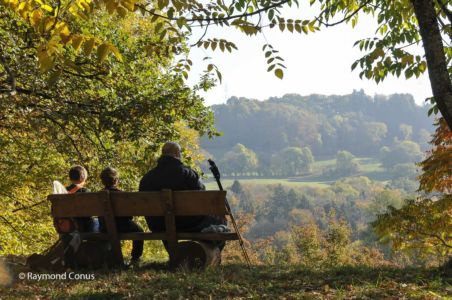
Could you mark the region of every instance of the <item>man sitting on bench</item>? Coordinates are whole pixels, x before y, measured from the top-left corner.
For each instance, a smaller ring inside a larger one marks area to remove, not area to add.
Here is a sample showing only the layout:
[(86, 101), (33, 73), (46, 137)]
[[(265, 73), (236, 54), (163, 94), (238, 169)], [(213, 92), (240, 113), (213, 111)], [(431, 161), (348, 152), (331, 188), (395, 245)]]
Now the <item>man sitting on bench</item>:
[[(161, 156), (156, 167), (145, 174), (140, 183), (139, 188), (139, 192), (150, 191), (160, 191), (164, 189), (169, 189), (174, 191), (187, 190), (205, 190), (205, 186), (201, 182), (197, 173), (190, 168), (184, 165), (181, 161), (181, 149), (180, 145), (174, 142), (166, 142), (163, 147)], [(224, 225), (227, 223), (222, 218), (215, 216), (176, 216), (176, 228), (178, 232), (199, 232), (203, 229), (213, 225)], [(158, 216), (147, 216), (146, 219), (148, 226), (152, 232), (165, 232), (165, 222), (164, 217)], [(224, 241), (218, 241), (217, 244), (221, 250), (224, 246)], [(163, 245), (167, 246), (165, 240)]]

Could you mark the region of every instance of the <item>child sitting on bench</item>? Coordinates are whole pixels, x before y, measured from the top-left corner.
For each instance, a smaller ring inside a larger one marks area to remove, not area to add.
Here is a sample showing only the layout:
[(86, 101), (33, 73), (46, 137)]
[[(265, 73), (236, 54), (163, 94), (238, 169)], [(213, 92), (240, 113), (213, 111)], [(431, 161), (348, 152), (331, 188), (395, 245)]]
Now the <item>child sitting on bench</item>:
[[(117, 171), (110, 167), (106, 167), (101, 173), (100, 177), (102, 182), (104, 186), (104, 190), (108, 190), (114, 192), (122, 192), (118, 188), (119, 180), (119, 176)], [(143, 230), (138, 224), (133, 221), (133, 217), (117, 217), (115, 218), (117, 230), (120, 233), (139, 232), (143, 232)], [(132, 249), (130, 265), (137, 265), (143, 252), (143, 246), (144, 242), (141, 240), (134, 240)], [(100, 217), (99, 219), (100, 227), (100, 232), (106, 232), (106, 227), (104, 218)]]
[[(69, 194), (76, 193), (84, 193), (89, 191), (85, 186), (88, 175), (87, 170), (82, 166), (75, 166), (70, 169), (69, 173), (69, 177), (71, 184), (65, 188)], [(91, 217), (78, 217), (74, 218), (77, 228), (79, 232), (93, 232), (95, 225), (94, 219)]]

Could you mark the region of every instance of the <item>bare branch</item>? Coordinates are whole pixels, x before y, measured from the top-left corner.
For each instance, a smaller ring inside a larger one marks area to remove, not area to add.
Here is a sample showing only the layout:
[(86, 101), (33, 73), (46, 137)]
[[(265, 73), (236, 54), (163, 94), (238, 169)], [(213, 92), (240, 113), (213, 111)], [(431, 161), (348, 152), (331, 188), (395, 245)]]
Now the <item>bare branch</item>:
[(195, 46), (200, 42), (201, 42), (203, 38), (204, 38), (208, 30), (208, 28), (210, 24), (210, 22), (208, 22), (206, 26), (205, 30), (203, 34), (196, 43), (195, 43), (191, 45), (190, 46), (190, 47), (194, 47)]

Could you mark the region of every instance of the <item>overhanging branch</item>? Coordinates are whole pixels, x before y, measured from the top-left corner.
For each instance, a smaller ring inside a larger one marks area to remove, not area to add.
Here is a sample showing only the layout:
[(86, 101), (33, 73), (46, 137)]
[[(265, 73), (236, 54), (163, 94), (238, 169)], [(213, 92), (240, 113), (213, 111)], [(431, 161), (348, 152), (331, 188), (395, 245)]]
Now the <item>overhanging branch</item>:
[[(246, 13), (226, 16), (217, 18), (194, 18), (186, 19), (187, 22), (207, 22), (207, 23), (211, 22), (226, 21), (241, 18), (253, 16), (261, 13), (273, 8), (276, 8), (282, 6), (291, 0), (283, 0), (278, 2), (277, 2), (265, 7), (263, 7), (250, 13)], [(154, 16), (168, 20), (172, 21), (176, 21), (180, 18), (172, 18), (156, 13), (148, 8), (144, 5), (136, 4), (135, 6), (145, 11)]]

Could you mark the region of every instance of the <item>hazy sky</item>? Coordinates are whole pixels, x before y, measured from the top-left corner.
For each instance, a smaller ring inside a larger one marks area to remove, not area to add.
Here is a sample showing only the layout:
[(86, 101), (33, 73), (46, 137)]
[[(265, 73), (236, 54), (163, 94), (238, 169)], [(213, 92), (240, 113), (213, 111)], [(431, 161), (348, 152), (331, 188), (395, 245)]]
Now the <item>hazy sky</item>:
[[(368, 94), (411, 93), (418, 104), (424, 103), (424, 99), (432, 95), (427, 73), (416, 79), (397, 78), (390, 76), (377, 86), (375, 82), (359, 78), (359, 67), (351, 73), (351, 64), (362, 55), (358, 48), (353, 46), (354, 42), (359, 39), (373, 36), (376, 28), (375, 21), (369, 18), (361, 18), (353, 30), (349, 24), (342, 24), (336, 27), (324, 28), (319, 32), (307, 35), (287, 32), (281, 33), (277, 28), (265, 30), (265, 36), (261, 34), (251, 38), (235, 30), (220, 28), (210, 28), (206, 37), (224, 38), (235, 43), (239, 49), (231, 54), (223, 54), (219, 50), (213, 51), (196, 48), (192, 49), (191, 58), (194, 62), (194, 68), (191, 75), (191, 83), (196, 78), (195, 74), (206, 68), (206, 64), (202, 62), (203, 57), (210, 56), (212, 60), (221, 70), (223, 77), (223, 83), (205, 94), (206, 104), (210, 105), (224, 102), (231, 96), (240, 96), (262, 100), (275, 96), (281, 96), (287, 93), (295, 93), (306, 95), (314, 93), (325, 94), (349, 94), (355, 89), (363, 89)], [(266, 40), (276, 48), (285, 60), (286, 68), (283, 81), (276, 78), (272, 72), (268, 73), (262, 47)], [(294, 18), (304, 18), (302, 8), (290, 12)], [(197, 41), (202, 33), (196, 31), (192, 39), (193, 43)], [(419, 46), (414, 51), (423, 51)]]

